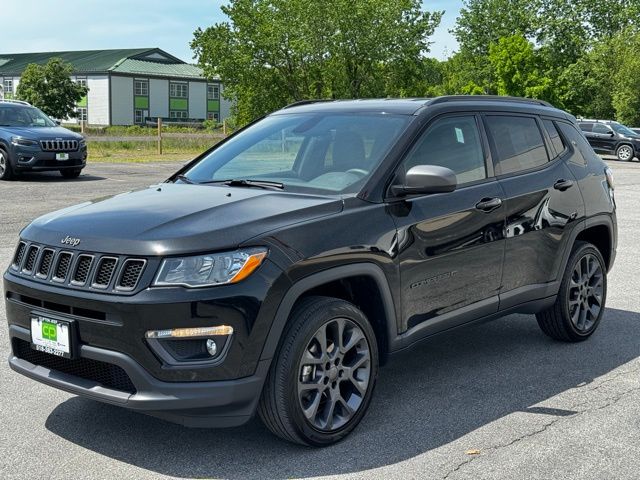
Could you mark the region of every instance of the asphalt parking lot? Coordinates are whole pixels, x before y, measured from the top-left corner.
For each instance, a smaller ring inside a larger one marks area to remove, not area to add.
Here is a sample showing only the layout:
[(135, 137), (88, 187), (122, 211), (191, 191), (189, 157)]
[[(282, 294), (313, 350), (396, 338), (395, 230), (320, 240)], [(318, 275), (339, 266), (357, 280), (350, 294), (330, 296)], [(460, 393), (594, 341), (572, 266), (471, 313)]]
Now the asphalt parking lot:
[[(370, 412), (352, 436), (332, 448), (316, 450), (293, 446), (276, 439), (256, 420), (242, 428), (224, 430), (188, 429), (114, 407), (82, 399), (40, 384), (12, 372), (5, 362), (9, 352), (4, 308), (0, 308), (0, 430), (0, 478), (209, 478), (290, 478), (294, 477), (480, 479), (512, 478), (638, 479), (640, 468), (638, 449), (640, 434), (640, 276), (636, 275), (640, 258), (640, 163), (609, 162), (615, 173), (619, 226), (618, 257), (610, 278), (607, 310), (599, 331), (586, 343), (567, 345), (551, 341), (540, 332), (533, 316), (513, 315), (494, 322), (443, 334), (383, 368)], [(148, 185), (166, 178), (178, 165), (172, 164), (91, 164), (78, 180), (64, 180), (58, 174), (32, 175), (15, 182), (0, 182), (1, 217), (0, 228), (0, 270), (7, 268), (21, 228), (38, 215), (79, 202)]]

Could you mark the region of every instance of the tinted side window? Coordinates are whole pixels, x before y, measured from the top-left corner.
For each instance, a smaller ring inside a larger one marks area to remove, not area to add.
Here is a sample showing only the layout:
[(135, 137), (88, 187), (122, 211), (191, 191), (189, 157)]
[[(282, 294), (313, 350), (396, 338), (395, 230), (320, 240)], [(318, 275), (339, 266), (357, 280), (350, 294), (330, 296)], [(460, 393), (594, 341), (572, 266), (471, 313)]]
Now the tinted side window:
[(530, 117), (500, 116), (487, 116), (486, 120), (488, 129), (496, 152), (496, 174), (507, 174), (525, 170), (543, 165), (549, 161), (542, 134), (535, 119)]
[(594, 124), (592, 131), (593, 133), (602, 134), (607, 134), (611, 132), (611, 129), (607, 126), (603, 124)]
[(586, 159), (593, 155), (593, 150), (581, 132), (580, 132), (572, 125), (562, 122), (558, 122), (557, 125), (565, 139), (573, 146), (574, 153), (571, 158), (571, 161), (580, 165), (586, 165)]
[(557, 129), (553, 121), (549, 120), (544, 120), (543, 123), (548, 133), (551, 140), (552, 145), (555, 150), (556, 155), (560, 155), (565, 149), (565, 146), (562, 139), (559, 134)]
[(580, 129), (585, 132), (591, 132), (594, 124), (592, 123), (581, 123), (583, 122), (579, 123)]
[(435, 121), (421, 137), (403, 162), (403, 168), (405, 172), (415, 165), (435, 165), (447, 167), (455, 172), (459, 184), (468, 183), (486, 178), (486, 170), (484, 156), (478, 128), (475, 117), (470, 115), (443, 118)]

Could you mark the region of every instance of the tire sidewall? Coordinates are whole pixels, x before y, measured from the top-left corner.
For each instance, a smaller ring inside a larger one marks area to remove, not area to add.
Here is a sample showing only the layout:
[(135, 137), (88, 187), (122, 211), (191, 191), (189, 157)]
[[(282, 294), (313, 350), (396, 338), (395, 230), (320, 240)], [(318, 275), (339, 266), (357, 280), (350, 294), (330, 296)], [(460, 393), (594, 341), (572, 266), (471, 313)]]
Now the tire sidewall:
[[(633, 149), (631, 146), (625, 144), (620, 146), (619, 146), (616, 151), (616, 155), (619, 161), (632, 161), (633, 159), (634, 154)], [(624, 148), (630, 149), (631, 151), (631, 156), (627, 159), (625, 159), (621, 158), (620, 153)]]
[(4, 173), (0, 177), (0, 181), (5, 180), (11, 180), (13, 177), (13, 169), (10, 157), (8, 153), (5, 149), (1, 148), (0, 149), (0, 153), (4, 156), (5, 160), (5, 169)]
[[(561, 287), (562, 303), (562, 310), (566, 325), (573, 337), (585, 339), (592, 335), (599, 325), (605, 311), (607, 294), (607, 270), (606, 265), (602, 256), (598, 249), (592, 245), (584, 242), (572, 255), (566, 269)], [(600, 264), (603, 274), (603, 284), (602, 307), (596, 320), (589, 330), (585, 331), (578, 330), (571, 320), (569, 309), (569, 284), (576, 265), (586, 254), (591, 254), (595, 256)]]
[[(322, 446), (333, 444), (348, 435), (359, 423), (368, 410), (378, 375), (378, 355), (377, 344), (374, 331), (363, 313), (354, 306), (339, 301), (325, 310), (321, 322), (317, 316), (316, 321), (308, 322), (294, 341), (290, 364), (283, 367), (288, 369), (286, 377), (285, 391), (287, 392), (287, 414), (298, 433), (309, 445)], [(359, 409), (346, 425), (330, 433), (320, 431), (311, 426), (305, 417), (299, 405), (297, 389), (297, 383), (302, 354), (312, 337), (319, 328), (323, 324), (340, 317), (349, 319), (361, 328), (368, 342), (371, 355), (371, 376), (365, 397)]]

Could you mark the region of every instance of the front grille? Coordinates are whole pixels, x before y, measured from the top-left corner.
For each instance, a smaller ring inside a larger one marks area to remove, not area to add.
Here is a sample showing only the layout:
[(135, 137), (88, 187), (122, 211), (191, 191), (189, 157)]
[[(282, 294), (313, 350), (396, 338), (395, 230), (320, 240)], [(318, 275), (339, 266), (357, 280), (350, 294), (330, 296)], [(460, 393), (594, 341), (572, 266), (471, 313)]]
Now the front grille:
[(61, 252), (59, 255), (56, 268), (54, 274), (54, 280), (62, 282), (66, 280), (70, 265), (71, 264), (72, 254), (68, 252)]
[(44, 249), (37, 271), (37, 275), (43, 278), (47, 278), (50, 272), (53, 261), (54, 256), (56, 251), (46, 248), (48, 249)]
[(106, 288), (110, 283), (117, 264), (117, 259), (112, 257), (103, 257), (100, 262), (96, 270), (96, 273), (94, 281), (94, 286), (101, 288)]
[(127, 260), (124, 265), (116, 288), (127, 290), (131, 290), (135, 288), (141, 275), (143, 269), (145, 264), (144, 260)]
[(13, 265), (14, 269), (18, 269), (21, 267), (24, 256), (26, 249), (26, 243), (21, 241), (19, 243), (15, 253), (14, 258)]
[(33, 364), (95, 382), (107, 388), (133, 394), (136, 393), (136, 389), (128, 375), (121, 367), (108, 363), (85, 358), (69, 359), (34, 350), (30, 346), (28, 342), (16, 338), (14, 341), (14, 354), (19, 358), (27, 361)]
[(146, 259), (81, 251), (79, 252), (51, 246), (39, 244), (21, 240), (16, 249), (11, 267), (14, 274), (29, 277), (40, 282), (50, 283), (71, 288), (115, 293), (125, 295), (133, 294), (139, 286), (142, 277), (145, 271), (147, 263)]
[(29, 274), (33, 273), (39, 249), (36, 245), (31, 245), (28, 250), (28, 251), (25, 263), (23, 267), (23, 272)]
[(93, 260), (93, 256), (84, 254), (79, 255), (75, 268), (73, 276), (72, 283), (79, 285), (84, 285), (87, 281), (90, 271)]
[(64, 152), (77, 151), (79, 145), (77, 140), (43, 140), (39, 143), (41, 143), (42, 150), (47, 151)]

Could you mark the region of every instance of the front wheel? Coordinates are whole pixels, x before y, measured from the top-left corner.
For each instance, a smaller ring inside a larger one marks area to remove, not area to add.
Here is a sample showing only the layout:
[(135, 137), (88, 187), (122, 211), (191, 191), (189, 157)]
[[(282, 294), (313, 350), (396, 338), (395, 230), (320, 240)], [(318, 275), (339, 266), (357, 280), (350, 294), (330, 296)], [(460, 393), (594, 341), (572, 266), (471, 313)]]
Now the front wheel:
[(0, 149), (0, 180), (9, 180), (13, 179), (14, 175), (11, 163), (9, 159), (8, 155), (4, 150)]
[(586, 242), (577, 242), (567, 265), (555, 304), (547, 310), (537, 314), (537, 321), (543, 332), (554, 339), (570, 342), (576, 342), (585, 340), (591, 336), (599, 325), (605, 309), (607, 286), (606, 266), (602, 255), (594, 245)]
[(263, 423), (275, 434), (288, 441), (313, 446), (326, 446), (341, 440), (357, 426), (365, 414), (371, 399), (378, 372), (378, 351), (374, 332), (366, 317), (356, 306), (343, 300), (325, 297), (309, 297), (300, 302), (293, 312), (277, 356), (274, 360), (267, 378), (258, 411)]
[(617, 148), (616, 153), (617, 158), (622, 161), (629, 161), (633, 159), (634, 153), (632, 147), (628, 145), (622, 145)]

